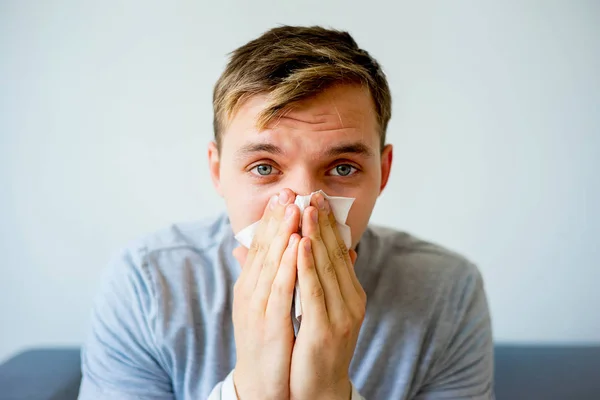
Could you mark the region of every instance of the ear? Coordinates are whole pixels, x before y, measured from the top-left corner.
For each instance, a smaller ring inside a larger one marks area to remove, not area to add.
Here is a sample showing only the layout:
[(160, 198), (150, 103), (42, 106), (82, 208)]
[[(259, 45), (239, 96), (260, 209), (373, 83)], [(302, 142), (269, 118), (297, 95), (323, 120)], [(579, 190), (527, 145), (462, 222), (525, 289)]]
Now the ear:
[(208, 155), (209, 169), (212, 181), (215, 188), (217, 192), (221, 197), (223, 196), (221, 187), (220, 176), (220, 156), (219, 151), (215, 142), (214, 141), (209, 143), (208, 148)]
[(386, 186), (388, 182), (392, 164), (393, 156), (393, 147), (391, 144), (387, 144), (384, 148), (381, 155), (381, 178), (380, 195)]

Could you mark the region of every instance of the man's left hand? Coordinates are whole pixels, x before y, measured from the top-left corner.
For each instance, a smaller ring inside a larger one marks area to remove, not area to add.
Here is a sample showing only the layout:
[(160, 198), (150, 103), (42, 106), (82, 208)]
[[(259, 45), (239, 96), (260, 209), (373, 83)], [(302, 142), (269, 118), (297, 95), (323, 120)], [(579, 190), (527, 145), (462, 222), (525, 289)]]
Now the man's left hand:
[(320, 194), (316, 194), (311, 201), (311, 206), (305, 210), (302, 223), (302, 238), (298, 251), (298, 275), (303, 313), (301, 326), (297, 336), (292, 355), (290, 379), (290, 393), (293, 400), (311, 400), (330, 399), (349, 400), (351, 396), (351, 386), (348, 369), (353, 356), (366, 308), (366, 295), (356, 276), (354, 269), (356, 253), (346, 247), (338, 231), (335, 219), (327, 200)]

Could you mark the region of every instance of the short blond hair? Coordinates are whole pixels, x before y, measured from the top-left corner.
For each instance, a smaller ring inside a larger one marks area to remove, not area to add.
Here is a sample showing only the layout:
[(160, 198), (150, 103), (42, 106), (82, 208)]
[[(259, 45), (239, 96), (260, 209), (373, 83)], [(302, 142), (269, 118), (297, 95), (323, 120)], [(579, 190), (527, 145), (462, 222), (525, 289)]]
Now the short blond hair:
[(323, 28), (318, 26), (309, 27), (281, 26), (270, 30), (231, 53), (229, 62), (215, 85), (213, 94), (214, 128), (215, 140), (219, 149), (221, 148), (222, 135), (228, 122), (235, 114), (243, 102), (254, 95), (267, 94), (267, 105), (259, 116), (257, 123), (259, 129), (264, 129), (274, 119), (288, 111), (293, 103), (313, 96), (336, 84), (359, 84), (367, 87), (373, 98), (380, 136), (381, 150), (385, 144), (387, 126), (391, 116), (391, 95), (385, 74), (375, 59), (357, 45), (351, 35), (347, 32)]

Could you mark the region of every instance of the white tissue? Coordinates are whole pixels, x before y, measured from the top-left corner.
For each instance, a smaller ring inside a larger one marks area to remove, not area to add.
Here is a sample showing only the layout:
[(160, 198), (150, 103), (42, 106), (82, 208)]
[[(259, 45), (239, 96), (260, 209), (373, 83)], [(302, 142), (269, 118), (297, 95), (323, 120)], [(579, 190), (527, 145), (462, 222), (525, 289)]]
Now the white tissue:
[[(337, 223), (338, 230), (344, 242), (349, 249), (351, 246), (351, 228), (346, 224), (347, 216), (355, 198), (339, 197), (329, 196), (322, 191), (318, 191), (304, 196), (296, 196), (295, 204), (299, 207), (301, 217), (304, 211), (310, 204), (311, 197), (317, 193), (321, 193), (328, 201)], [(241, 230), (235, 237), (243, 246), (249, 248), (251, 244), (260, 221), (259, 221)], [(295, 318), (299, 324), (301, 320), (302, 310), (300, 296), (300, 289), (297, 280), (296, 282), (294, 304), (294, 309)]]

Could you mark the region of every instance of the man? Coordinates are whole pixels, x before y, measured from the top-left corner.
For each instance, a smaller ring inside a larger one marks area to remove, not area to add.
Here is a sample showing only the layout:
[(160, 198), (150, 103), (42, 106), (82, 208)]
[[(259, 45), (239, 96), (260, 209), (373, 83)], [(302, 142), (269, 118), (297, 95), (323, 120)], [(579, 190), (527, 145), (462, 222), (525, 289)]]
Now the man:
[[(208, 146), (209, 166), (215, 188), (225, 201), (228, 215), (198, 224), (177, 225), (132, 244), (112, 264), (93, 309), (91, 333), (82, 353), (83, 380), (79, 399), (318, 399), (492, 399), (493, 352), (490, 319), (481, 277), (476, 267), (456, 254), (397, 231), (367, 226), (378, 195), (386, 187), (392, 163), (392, 146), (386, 143), (386, 128), (391, 115), (391, 95), (385, 76), (376, 61), (359, 48), (348, 33), (324, 29), (285, 26), (273, 29), (235, 51), (214, 90), (214, 119), (215, 141)], [(329, 203), (320, 192), (302, 214), (294, 199), (321, 190), (328, 195), (356, 198), (346, 222), (351, 231), (352, 246), (344, 245)], [(290, 313), (297, 278), (301, 293), (302, 321), (296, 337)], [(239, 245), (233, 235), (258, 220), (260, 224), (249, 250)]]

